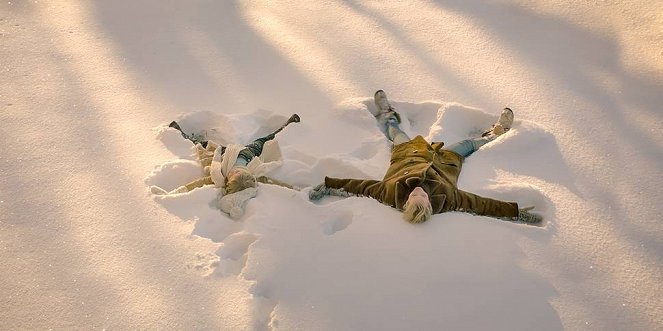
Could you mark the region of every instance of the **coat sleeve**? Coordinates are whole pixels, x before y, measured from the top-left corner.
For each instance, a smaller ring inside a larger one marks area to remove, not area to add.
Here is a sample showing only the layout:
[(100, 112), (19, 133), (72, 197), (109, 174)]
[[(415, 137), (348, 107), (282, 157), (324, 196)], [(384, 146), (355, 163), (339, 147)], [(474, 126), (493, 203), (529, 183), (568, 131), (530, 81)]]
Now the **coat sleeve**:
[(371, 197), (381, 202), (382, 202), (383, 188), (384, 185), (382, 181), (376, 180), (354, 179), (344, 179), (325, 177), (325, 186), (330, 188), (341, 189), (349, 193), (364, 196)]
[(518, 204), (514, 202), (508, 202), (484, 197), (471, 193), (458, 190), (458, 198), (459, 200), (456, 206), (456, 210), (474, 213), (480, 215), (494, 217), (517, 217), (519, 212)]
[(285, 182), (272, 178), (265, 176), (261, 176), (256, 178), (257, 182), (263, 183), (266, 184), (270, 184), (284, 187), (297, 190), (296, 188), (289, 184)]

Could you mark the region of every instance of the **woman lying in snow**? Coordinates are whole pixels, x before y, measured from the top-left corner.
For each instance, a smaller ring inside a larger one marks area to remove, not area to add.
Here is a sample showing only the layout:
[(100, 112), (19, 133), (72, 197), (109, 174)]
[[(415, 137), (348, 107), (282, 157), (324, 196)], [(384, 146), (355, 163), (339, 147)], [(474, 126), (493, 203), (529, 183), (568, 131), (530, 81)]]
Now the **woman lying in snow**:
[(198, 135), (189, 135), (183, 132), (177, 122), (173, 121), (169, 126), (181, 132), (182, 136), (195, 144), (198, 157), (204, 170), (203, 177), (168, 192), (157, 186), (151, 186), (151, 192), (158, 195), (184, 193), (206, 185), (214, 185), (220, 189), (219, 208), (234, 218), (240, 217), (243, 213), (246, 202), (257, 194), (257, 182), (278, 185), (293, 189), (293, 187), (283, 182), (265, 176), (268, 172), (281, 165), (281, 154), (277, 143), (273, 140), (277, 134), (285, 128), (288, 124), (300, 122), (300, 117), (294, 113), (282, 126), (272, 133), (245, 146), (231, 144), (227, 146), (221, 146)]
[(390, 104), (384, 91), (378, 90), (374, 97), (378, 112), (376, 118), (384, 134), (393, 144), (390, 166), (382, 181), (361, 179), (342, 179), (325, 177), (325, 182), (312, 189), (309, 193), (310, 200), (320, 200), (324, 195), (349, 196), (353, 195), (370, 197), (404, 212), (404, 218), (411, 223), (420, 223), (429, 219), (433, 213), (440, 213), (450, 211), (462, 211), (475, 214), (529, 223), (538, 223), (542, 221), (542, 216), (528, 212), (531, 208), (519, 209), (518, 204), (514, 202), (506, 202), (483, 197), (458, 189), (457, 182), (464, 158), (469, 156), (485, 144), (493, 140), (510, 129), (513, 122), (513, 111), (506, 107), (497, 122), (479, 138), (464, 140), (443, 149), (443, 142), (428, 144), (421, 135), (411, 139), (399, 128), (400, 116)]

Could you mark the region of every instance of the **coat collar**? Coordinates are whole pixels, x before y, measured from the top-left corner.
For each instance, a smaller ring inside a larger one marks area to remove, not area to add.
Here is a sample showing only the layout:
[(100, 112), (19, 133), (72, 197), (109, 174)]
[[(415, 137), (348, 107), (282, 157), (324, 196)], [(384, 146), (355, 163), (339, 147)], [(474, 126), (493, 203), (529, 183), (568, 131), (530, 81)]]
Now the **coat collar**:
[(410, 194), (419, 185), (428, 195), (432, 207), (433, 213), (438, 213), (443, 209), (446, 198), (446, 194), (436, 192), (436, 190), (445, 185), (445, 184), (432, 178), (424, 178), (423, 173), (421, 177), (411, 177), (402, 182), (397, 182), (396, 194), (397, 208), (402, 209)]

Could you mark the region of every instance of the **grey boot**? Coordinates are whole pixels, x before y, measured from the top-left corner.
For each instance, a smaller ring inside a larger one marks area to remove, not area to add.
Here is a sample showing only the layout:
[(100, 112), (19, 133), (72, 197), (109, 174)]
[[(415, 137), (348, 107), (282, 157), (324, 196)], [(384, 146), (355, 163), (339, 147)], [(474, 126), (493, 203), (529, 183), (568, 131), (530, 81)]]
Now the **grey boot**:
[(529, 211), (533, 208), (522, 208), (524, 209), (519, 209), (519, 213), (517, 219), (517, 221), (523, 222), (529, 224), (537, 224), (542, 222), (543, 218), (543, 216), (537, 213), (531, 212)]

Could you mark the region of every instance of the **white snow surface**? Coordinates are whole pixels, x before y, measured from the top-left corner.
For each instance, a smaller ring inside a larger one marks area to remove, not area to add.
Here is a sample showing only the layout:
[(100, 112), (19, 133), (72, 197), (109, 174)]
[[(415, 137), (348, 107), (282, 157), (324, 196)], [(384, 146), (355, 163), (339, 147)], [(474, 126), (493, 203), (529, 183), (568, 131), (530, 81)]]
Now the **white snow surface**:
[[(663, 1), (584, 2), (559, 0), (549, 1), (287, 1), (12, 1), (0, 3), (0, 137), (0, 329), (423, 330), (663, 330), (663, 207), (659, 201), (663, 195)], [(420, 226), (405, 222), (400, 212), (367, 197), (329, 198), (310, 203), (307, 191), (327, 177), (380, 179), (388, 167), (391, 146), (376, 126), (372, 94), (383, 88), (402, 117), (405, 132), (448, 144), (476, 135), (496, 121), (502, 107), (511, 106), (517, 118), (512, 129), (465, 160), (458, 186), (463, 190), (536, 208), (546, 218), (543, 226), (530, 226), (456, 212), (440, 214)], [(207, 186), (182, 194), (154, 197), (150, 184), (171, 190), (203, 174), (191, 145), (167, 124), (176, 119), (186, 132), (204, 132), (221, 143), (246, 143), (275, 129), (294, 112), (302, 117), (277, 136), (285, 161), (271, 176), (299, 187), (300, 191), (260, 184), (243, 217), (235, 221), (216, 208), (217, 189)]]

